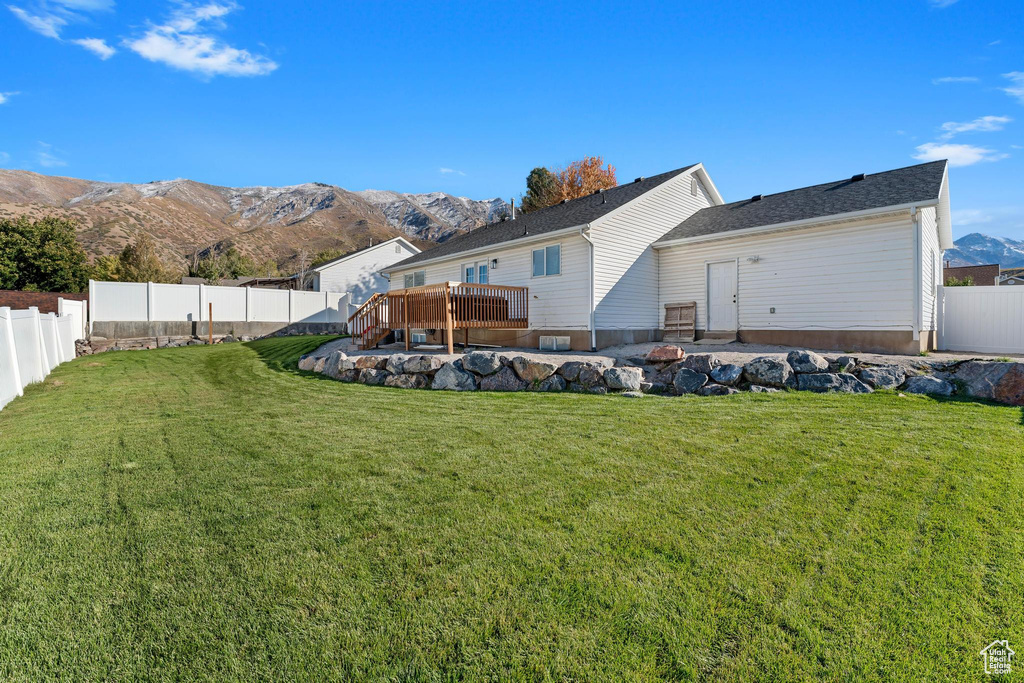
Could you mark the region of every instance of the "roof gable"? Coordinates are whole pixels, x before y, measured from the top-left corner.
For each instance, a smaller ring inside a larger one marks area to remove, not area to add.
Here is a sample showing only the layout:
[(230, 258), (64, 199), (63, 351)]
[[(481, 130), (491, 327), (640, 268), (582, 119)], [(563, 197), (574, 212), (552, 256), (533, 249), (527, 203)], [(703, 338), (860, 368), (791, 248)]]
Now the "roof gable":
[(862, 180), (846, 179), (764, 196), (758, 200), (751, 199), (705, 208), (695, 213), (663, 236), (659, 242), (693, 238), (746, 229), (884, 208), (920, 202), (938, 201), (945, 177), (946, 161), (937, 161), (874, 174), (866, 174)]
[(516, 219), (496, 222), (457, 236), (385, 269), (389, 273), (421, 262), (455, 255), (465, 252), (583, 225), (590, 223), (620, 208), (671, 179), (691, 169), (692, 165), (611, 188), (599, 194), (592, 194), (525, 214), (517, 213)]
[(313, 268), (312, 271), (319, 272), (329, 267), (336, 265), (353, 257), (394, 243), (399, 242), (415, 254), (422, 251), (403, 237), (399, 236), (391, 239), (354, 250), (334, 259), (320, 264)]

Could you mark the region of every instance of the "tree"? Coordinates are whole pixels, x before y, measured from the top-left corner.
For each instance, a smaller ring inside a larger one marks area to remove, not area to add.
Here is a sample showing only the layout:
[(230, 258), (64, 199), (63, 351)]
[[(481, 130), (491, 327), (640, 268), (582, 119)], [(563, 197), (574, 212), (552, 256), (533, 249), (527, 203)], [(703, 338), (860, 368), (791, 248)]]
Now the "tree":
[(544, 167), (534, 168), (527, 177), (527, 192), (521, 196), (521, 208), (526, 213), (559, 203), (563, 200), (570, 200), (588, 195), (599, 189), (609, 189), (617, 185), (615, 168), (609, 164), (605, 165), (602, 156), (589, 156), (568, 164), (563, 168), (552, 171)]
[(599, 189), (609, 189), (617, 186), (615, 168), (609, 164), (605, 167), (602, 156), (588, 156), (581, 160), (572, 162), (563, 168), (555, 171), (556, 195), (556, 201), (569, 200), (588, 195)]
[(130, 245), (126, 245), (119, 256), (119, 280), (133, 282), (173, 282), (179, 279), (177, 273), (165, 267), (157, 253), (156, 244), (152, 237), (146, 233), (140, 233)]
[(555, 177), (546, 167), (535, 167), (528, 175), (526, 180), (527, 190), (520, 200), (520, 207), (525, 214), (551, 205), (557, 202), (556, 196), (557, 192)]
[(55, 217), (48, 217), (33, 221), (21, 216), (18, 220), (0, 219), (0, 288), (66, 292), (81, 292), (88, 286), (89, 269), (85, 252), (76, 239), (75, 222)]
[(947, 277), (945, 281), (945, 286), (949, 286), (953, 287), (958, 286), (974, 286), (974, 281), (972, 276), (969, 275), (962, 278), (957, 278), (954, 276)]

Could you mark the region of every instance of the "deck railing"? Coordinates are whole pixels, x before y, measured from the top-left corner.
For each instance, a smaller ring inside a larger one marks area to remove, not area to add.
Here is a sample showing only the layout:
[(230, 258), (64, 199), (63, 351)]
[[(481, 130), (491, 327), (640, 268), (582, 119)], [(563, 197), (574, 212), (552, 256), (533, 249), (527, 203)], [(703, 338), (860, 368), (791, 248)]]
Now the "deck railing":
[(508, 329), (526, 329), (528, 325), (528, 288), (498, 285), (447, 282), (431, 285), (395, 290), (373, 296), (349, 318), (350, 329), (360, 348), (371, 348), (393, 330), (404, 330), (407, 348), (411, 329), (445, 329), (447, 346), (452, 350), (454, 330), (467, 330), (473, 328)]

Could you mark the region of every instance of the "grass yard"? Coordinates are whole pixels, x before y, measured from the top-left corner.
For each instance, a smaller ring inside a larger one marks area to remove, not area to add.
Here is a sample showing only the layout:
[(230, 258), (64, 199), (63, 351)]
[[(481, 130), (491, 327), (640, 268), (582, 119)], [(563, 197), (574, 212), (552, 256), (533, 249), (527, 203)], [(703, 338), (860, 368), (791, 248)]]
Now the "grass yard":
[(108, 353), (67, 363), (0, 412), (0, 679), (61, 679), (684, 680), (985, 680), (979, 651), (997, 637), (1024, 654), (1024, 430), (1021, 409), (891, 394), (832, 396), (801, 394), (632, 400), (614, 396), (438, 393), (347, 385), (296, 370), (297, 357), (327, 339), (310, 337), (152, 351)]

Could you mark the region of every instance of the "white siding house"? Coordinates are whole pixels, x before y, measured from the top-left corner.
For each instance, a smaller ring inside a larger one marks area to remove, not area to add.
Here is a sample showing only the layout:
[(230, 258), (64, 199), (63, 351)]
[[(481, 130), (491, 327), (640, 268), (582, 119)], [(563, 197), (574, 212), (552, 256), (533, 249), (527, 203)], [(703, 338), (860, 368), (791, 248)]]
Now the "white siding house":
[(315, 291), (349, 292), (353, 303), (360, 304), (377, 292), (384, 292), (388, 290), (389, 284), (387, 278), (380, 273), (382, 269), (416, 254), (422, 251), (401, 237), (397, 237), (392, 239), (361, 249), (320, 265), (313, 269), (313, 287)]
[(696, 302), (696, 337), (719, 331), (746, 341), (841, 349), (913, 352), (935, 347), (936, 299), (944, 250), (952, 246), (946, 162), (932, 162), (726, 204), (701, 164), (630, 183), (478, 229), (383, 269), (393, 290), (448, 281), (529, 287), (528, 330), (471, 330), (471, 342), (535, 346), (540, 335), (568, 336), (573, 349), (661, 339), (666, 304)]

